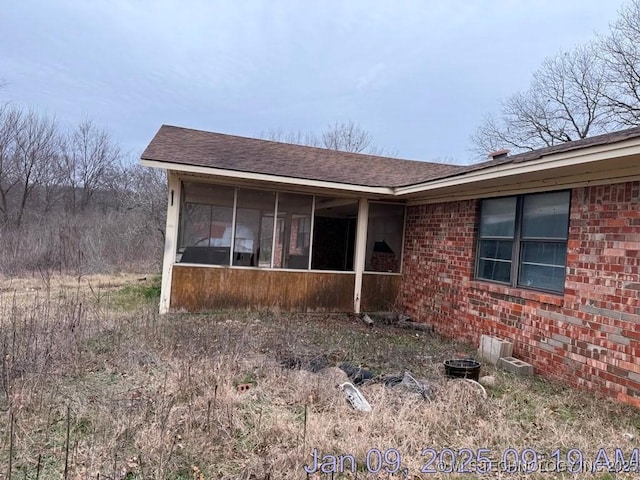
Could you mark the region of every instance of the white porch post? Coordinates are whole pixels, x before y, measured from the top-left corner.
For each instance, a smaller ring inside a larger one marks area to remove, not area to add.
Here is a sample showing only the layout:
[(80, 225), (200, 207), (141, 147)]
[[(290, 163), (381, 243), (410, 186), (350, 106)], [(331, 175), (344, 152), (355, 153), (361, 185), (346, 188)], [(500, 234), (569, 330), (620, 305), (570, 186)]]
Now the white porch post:
[(360, 314), (361, 296), (362, 282), (365, 263), (367, 237), (368, 219), (368, 211), (369, 207), (367, 198), (360, 198), (359, 203), (357, 223), (354, 262), (355, 275), (354, 298), (354, 313)]
[(168, 313), (170, 305), (172, 269), (176, 259), (178, 235), (179, 210), (180, 206), (181, 190), (181, 184), (176, 173), (172, 171), (168, 171), (168, 198), (167, 215), (165, 233), (165, 243), (162, 274), (161, 292), (159, 308), (159, 314)]

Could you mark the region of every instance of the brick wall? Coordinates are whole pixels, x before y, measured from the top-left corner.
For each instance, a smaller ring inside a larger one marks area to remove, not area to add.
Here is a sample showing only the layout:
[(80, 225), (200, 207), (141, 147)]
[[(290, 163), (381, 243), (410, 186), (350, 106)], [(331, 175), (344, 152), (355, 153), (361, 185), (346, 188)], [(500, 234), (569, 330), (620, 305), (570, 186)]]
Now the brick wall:
[(558, 378), (576, 387), (586, 388), (640, 407), (640, 251), (640, 182), (578, 188), (572, 191), (565, 291), (563, 296), (513, 288), (474, 279), (476, 225), (479, 202), (475, 200), (408, 207), (400, 304), (415, 319), (432, 323), (439, 333), (478, 345), (480, 334), (491, 334), (514, 342), (514, 355), (533, 364), (537, 373)]

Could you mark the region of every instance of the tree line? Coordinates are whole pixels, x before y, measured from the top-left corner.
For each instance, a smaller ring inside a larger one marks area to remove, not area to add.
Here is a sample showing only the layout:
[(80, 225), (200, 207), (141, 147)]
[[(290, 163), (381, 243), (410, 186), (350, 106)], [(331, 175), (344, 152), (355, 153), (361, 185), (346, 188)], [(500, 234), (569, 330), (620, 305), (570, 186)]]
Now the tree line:
[(497, 113), (487, 115), (471, 137), (472, 149), (480, 160), (492, 151), (508, 147), (515, 153), (554, 145), (616, 130), (640, 125), (640, 0), (633, 0), (622, 9), (607, 33), (596, 37), (593, 41), (547, 58), (533, 75), (528, 89), (517, 93), (503, 100)]
[(163, 171), (145, 168), (127, 158), (107, 131), (88, 119), (81, 121), (75, 128), (64, 130), (52, 117), (10, 104), (0, 105), (0, 254), (3, 258), (0, 273), (14, 273), (24, 270), (96, 271), (117, 270), (124, 267), (145, 269), (157, 265), (161, 258), (166, 204), (166, 182)]

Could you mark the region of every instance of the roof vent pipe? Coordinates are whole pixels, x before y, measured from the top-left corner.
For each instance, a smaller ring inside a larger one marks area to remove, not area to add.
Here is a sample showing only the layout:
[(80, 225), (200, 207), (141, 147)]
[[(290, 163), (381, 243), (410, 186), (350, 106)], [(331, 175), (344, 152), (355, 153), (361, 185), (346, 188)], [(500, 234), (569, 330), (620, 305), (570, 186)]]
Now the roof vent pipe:
[(508, 149), (502, 149), (489, 153), (488, 157), (492, 159), (493, 160), (497, 160), (506, 158), (510, 152), (510, 150)]

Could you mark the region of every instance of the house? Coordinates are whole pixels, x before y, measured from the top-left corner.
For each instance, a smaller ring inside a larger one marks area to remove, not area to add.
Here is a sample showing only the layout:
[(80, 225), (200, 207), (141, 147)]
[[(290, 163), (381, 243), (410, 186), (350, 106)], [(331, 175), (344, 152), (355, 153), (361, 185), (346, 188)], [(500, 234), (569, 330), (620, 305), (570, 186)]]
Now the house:
[(512, 340), (516, 356), (533, 364), (536, 371), (640, 407), (640, 127), (511, 156), (502, 151), (483, 163), (463, 167), (348, 153), (166, 126), (162, 126), (141, 157), (144, 165), (167, 169), (169, 182), (168, 210), (160, 311), (274, 307), (297, 311), (375, 311), (398, 307), (416, 320), (428, 322), (441, 334), (476, 343), (482, 333)]

